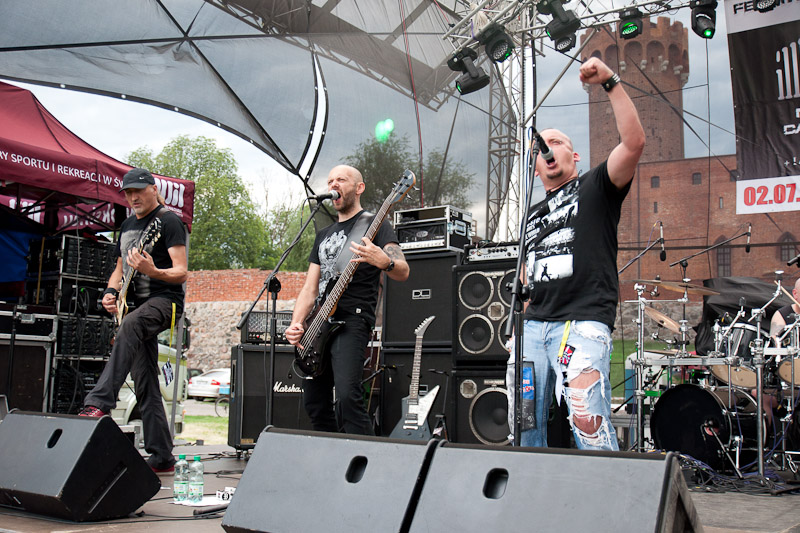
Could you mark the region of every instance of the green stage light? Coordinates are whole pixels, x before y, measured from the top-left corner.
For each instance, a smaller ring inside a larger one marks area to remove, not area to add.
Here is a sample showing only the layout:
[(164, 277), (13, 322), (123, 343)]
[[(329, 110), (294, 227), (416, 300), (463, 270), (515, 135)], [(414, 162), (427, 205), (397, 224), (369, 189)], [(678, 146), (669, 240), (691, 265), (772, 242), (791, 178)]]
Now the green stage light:
[(619, 30), (620, 36), (624, 39), (630, 39), (634, 38), (642, 33), (643, 24), (642, 17), (642, 13), (637, 7), (629, 7), (631, 8), (626, 8), (620, 12), (620, 21)]
[(377, 141), (382, 143), (387, 141), (394, 129), (394, 123), (392, 119), (385, 119), (385, 120), (378, 122), (375, 127), (375, 136)]

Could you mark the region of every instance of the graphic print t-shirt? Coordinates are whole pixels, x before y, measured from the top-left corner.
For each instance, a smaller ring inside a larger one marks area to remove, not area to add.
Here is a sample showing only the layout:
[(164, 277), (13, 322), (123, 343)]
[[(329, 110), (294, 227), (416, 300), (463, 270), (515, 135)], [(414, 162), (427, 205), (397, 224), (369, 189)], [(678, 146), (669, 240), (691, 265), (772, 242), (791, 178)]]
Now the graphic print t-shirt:
[[(323, 295), (330, 279), (337, 275), (336, 262), (340, 252), (352, 256), (348, 246), (352, 239), (348, 237), (355, 223), (363, 211), (343, 222), (337, 222), (318, 232), (308, 260), (320, 265), (321, 274), (318, 294)], [(362, 316), (370, 325), (374, 325), (378, 288), (381, 271), (376, 267), (366, 263), (361, 263), (356, 270), (351, 281), (339, 301), (335, 315), (339, 316), (354, 314)], [(387, 243), (398, 242), (395, 231), (385, 219), (372, 242), (382, 249)]]
[[(116, 252), (122, 259), (123, 273), (127, 274), (130, 269), (126, 260), (128, 250), (137, 248), (144, 231), (160, 211), (162, 225), (159, 237), (155, 244), (146, 246), (144, 250), (152, 256), (157, 268), (169, 268), (173, 265), (167, 249), (173, 246), (185, 246), (186, 240), (183, 223), (178, 216), (163, 207), (159, 206), (141, 220), (134, 215), (126, 219), (121, 226), (121, 234), (117, 243)], [(129, 290), (127, 298), (138, 304), (152, 297), (162, 297), (167, 298), (177, 304), (178, 312), (182, 311), (184, 294), (182, 285), (169, 283), (146, 276), (141, 273), (136, 273), (133, 279), (133, 288)]]
[(527, 254), (526, 269), (531, 298), (525, 318), (548, 321), (593, 320), (603, 322), (613, 329), (618, 291), (618, 280), (616, 264), (617, 248), (617, 229), (622, 203), (630, 188), (630, 184), (619, 191), (608, 177), (606, 162), (551, 192), (543, 200), (528, 210), (525, 233)]

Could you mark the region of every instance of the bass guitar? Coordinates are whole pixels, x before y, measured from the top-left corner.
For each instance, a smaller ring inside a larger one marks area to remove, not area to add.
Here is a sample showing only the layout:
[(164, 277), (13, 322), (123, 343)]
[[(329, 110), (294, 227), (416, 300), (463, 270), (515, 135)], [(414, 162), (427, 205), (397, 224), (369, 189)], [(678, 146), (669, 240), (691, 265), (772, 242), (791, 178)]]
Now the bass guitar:
[(419, 385), (422, 341), (425, 331), (436, 316), (429, 316), (415, 330), (416, 339), (411, 382), (408, 396), (402, 400), (402, 407), (403, 413), (400, 420), (390, 435), (390, 438), (413, 440), (428, 440), (432, 437), (427, 419), (438, 392), (439, 386), (437, 385), (423, 396), (419, 397)]
[[(294, 364), (295, 370), (306, 378), (318, 377), (324, 370), (326, 363), (324, 353), (334, 333), (342, 323), (332, 320), (332, 316), (340, 299), (352, 278), (359, 263), (352, 261), (357, 258), (359, 254), (354, 253), (344, 270), (337, 278), (330, 280), (323, 304), (318, 301), (304, 322), (305, 331), (299, 343), (305, 348), (296, 347)], [(371, 224), (364, 234), (370, 240), (374, 239), (384, 219), (393, 205), (401, 201), (415, 183), (415, 175), (409, 170), (405, 170), (403, 175), (396, 184), (376, 214)]]
[[(129, 268), (121, 283), (121, 287), (117, 296), (115, 322), (118, 329), (124, 317), (127, 313), (129, 309), (126, 298), (131, 282), (137, 271), (133, 268)], [(161, 218), (155, 217), (143, 231), (135, 247), (137, 251), (141, 254), (147, 246), (156, 244), (161, 235), (162, 223)], [(125, 257), (121, 260), (125, 261)]]

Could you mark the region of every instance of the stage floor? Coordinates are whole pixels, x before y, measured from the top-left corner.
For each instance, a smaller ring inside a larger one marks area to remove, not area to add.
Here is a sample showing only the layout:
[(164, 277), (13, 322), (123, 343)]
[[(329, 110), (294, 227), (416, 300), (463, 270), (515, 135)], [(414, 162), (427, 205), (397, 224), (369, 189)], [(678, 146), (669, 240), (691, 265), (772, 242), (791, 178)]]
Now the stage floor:
[[(171, 498), (172, 474), (160, 476), (162, 488), (158, 494), (144, 505), (135, 516), (104, 522), (78, 523), (49, 518), (0, 507), (0, 532), (42, 533), (47, 532), (99, 532), (132, 533), (146, 530), (152, 533), (163, 532), (205, 533), (222, 531), (222, 512), (196, 517), (194, 511), (208, 508), (174, 505)], [(689, 483), (690, 496), (704, 530), (711, 533), (732, 532), (800, 532), (800, 494), (790, 493), (774, 496), (753, 486), (746, 492), (731, 490), (724, 492), (706, 491)], [(245, 457), (238, 458), (234, 449), (227, 446), (181, 446), (175, 448), (174, 454), (184, 453), (188, 456), (201, 455), (205, 466), (205, 494), (212, 495), (228, 486), (236, 486), (248, 462)], [(301, 514), (309, 502), (298, 501), (297, 510)], [(437, 531), (449, 531), (445, 524), (437, 524)], [(784, 483), (783, 487), (794, 486)]]

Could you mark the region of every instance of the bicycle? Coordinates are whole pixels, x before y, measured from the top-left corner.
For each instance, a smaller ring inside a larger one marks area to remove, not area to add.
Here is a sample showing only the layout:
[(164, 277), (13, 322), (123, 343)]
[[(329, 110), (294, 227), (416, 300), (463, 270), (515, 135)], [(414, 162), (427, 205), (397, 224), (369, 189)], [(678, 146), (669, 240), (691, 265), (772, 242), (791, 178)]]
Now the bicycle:
[(219, 417), (228, 417), (230, 400), (230, 386), (221, 385), (219, 389), (219, 395), (215, 401), (214, 407), (216, 415)]

